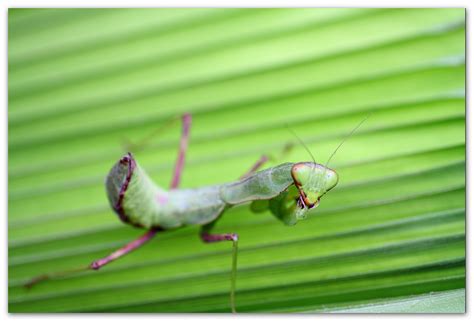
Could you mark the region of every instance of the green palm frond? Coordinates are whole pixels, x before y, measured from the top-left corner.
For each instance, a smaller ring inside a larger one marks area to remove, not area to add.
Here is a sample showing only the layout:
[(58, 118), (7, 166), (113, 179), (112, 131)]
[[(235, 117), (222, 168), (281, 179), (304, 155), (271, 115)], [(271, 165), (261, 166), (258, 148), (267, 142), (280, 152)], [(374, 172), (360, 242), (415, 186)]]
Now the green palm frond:
[[(461, 9), (10, 9), (9, 14), (9, 214), (9, 312), (229, 312), (230, 244), (201, 244), (196, 226), (161, 234), (147, 246), (98, 272), (88, 272), (41, 284), (28, 291), (21, 284), (37, 274), (85, 265), (138, 236), (142, 231), (122, 224), (108, 207), (103, 181), (112, 164), (123, 154), (125, 140), (138, 141), (183, 111), (193, 113), (191, 140), (183, 181), (183, 188), (233, 181), (264, 153), (276, 156), (293, 138), (287, 126), (299, 134), (321, 164), (361, 119), (373, 115), (337, 153), (330, 165), (339, 172), (340, 184), (324, 198), (315, 215), (291, 228), (283, 225), (269, 214), (252, 214), (245, 205), (231, 210), (217, 223), (216, 231), (239, 233), (241, 239), (237, 284), (237, 311), (244, 312), (464, 312), (465, 278), (465, 11)], [(171, 177), (179, 136), (178, 125), (135, 154), (138, 161), (164, 187)], [(283, 161), (300, 161), (310, 159), (304, 148), (296, 146)]]

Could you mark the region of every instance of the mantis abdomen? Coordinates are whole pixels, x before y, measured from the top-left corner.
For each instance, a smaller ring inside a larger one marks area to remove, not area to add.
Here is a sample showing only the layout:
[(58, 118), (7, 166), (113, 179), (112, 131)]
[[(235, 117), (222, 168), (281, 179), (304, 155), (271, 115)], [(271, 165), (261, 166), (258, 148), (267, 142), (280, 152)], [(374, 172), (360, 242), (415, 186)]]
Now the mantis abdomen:
[(111, 205), (122, 220), (133, 225), (146, 228), (153, 228), (170, 229), (193, 224), (204, 224), (214, 220), (224, 209), (226, 205), (219, 197), (220, 191), (219, 186), (213, 186), (196, 189), (183, 189), (167, 191), (156, 185), (136, 162), (130, 153), (115, 164), (107, 176), (106, 183), (107, 194)]

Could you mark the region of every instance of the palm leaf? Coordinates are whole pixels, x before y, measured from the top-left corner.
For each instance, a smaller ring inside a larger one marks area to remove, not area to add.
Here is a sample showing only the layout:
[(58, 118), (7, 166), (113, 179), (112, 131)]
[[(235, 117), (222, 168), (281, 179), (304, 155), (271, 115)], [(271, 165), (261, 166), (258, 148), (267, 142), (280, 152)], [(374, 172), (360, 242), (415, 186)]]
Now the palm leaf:
[[(268, 215), (253, 215), (245, 205), (229, 211), (217, 224), (216, 231), (238, 232), (241, 239), (237, 288), (237, 307), (239, 312), (463, 312), (465, 279), (465, 71), (464, 59), (465, 13), (462, 9), (13, 9), (9, 10), (9, 312), (228, 312), (230, 244), (202, 245), (197, 236), (199, 227), (189, 227), (161, 234), (147, 246), (98, 272), (89, 272), (41, 284), (28, 291), (21, 284), (37, 274), (84, 265), (136, 237), (141, 231), (120, 223), (108, 207), (102, 182), (111, 165), (123, 154), (124, 139), (138, 141), (175, 116), (187, 111), (193, 114), (192, 138), (182, 186), (192, 187), (233, 181), (263, 153), (277, 156), (292, 137), (286, 126), (298, 133), (322, 164), (348, 132), (368, 114), (373, 115), (341, 149), (330, 164), (339, 171), (340, 185), (324, 199), (316, 215), (290, 229)], [(178, 125), (135, 155), (156, 181), (165, 186), (170, 179), (179, 135)], [(310, 159), (303, 148), (297, 147), (281, 161), (300, 161)]]

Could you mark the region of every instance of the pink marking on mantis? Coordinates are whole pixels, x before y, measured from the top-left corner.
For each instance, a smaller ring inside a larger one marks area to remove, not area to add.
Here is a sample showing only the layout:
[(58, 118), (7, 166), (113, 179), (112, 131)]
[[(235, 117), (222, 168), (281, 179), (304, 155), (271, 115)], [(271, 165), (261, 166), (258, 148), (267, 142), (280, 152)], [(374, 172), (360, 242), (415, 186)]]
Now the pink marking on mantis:
[(156, 199), (160, 205), (164, 205), (168, 202), (168, 198), (167, 194), (165, 194), (157, 193), (156, 198)]

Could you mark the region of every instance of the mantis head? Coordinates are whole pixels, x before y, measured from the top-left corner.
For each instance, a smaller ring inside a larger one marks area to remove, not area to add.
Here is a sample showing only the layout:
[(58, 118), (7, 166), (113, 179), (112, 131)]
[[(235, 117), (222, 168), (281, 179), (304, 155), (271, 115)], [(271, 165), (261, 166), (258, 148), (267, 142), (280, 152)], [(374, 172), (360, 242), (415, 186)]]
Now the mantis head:
[[(294, 224), (296, 219), (300, 219), (304, 218), (307, 211), (319, 205), (321, 197), (338, 184), (338, 174), (327, 166), (332, 158), (347, 139), (351, 137), (356, 130), (369, 118), (371, 114), (369, 114), (345, 137), (329, 157), (325, 165), (317, 164), (311, 152), (301, 139), (294, 133), (293, 133), (307, 151), (313, 160), (313, 162), (302, 162), (294, 164), (291, 169), (291, 173), (297, 193), (295, 193), (294, 188), (286, 193), (286, 207), (283, 215), (276, 215), (281, 218), (288, 224)], [(295, 194), (297, 197), (296, 204), (287, 204)]]
[(299, 207), (303, 209), (306, 208), (310, 209), (319, 205), (320, 199), (326, 193), (337, 185), (338, 181), (338, 174), (333, 170), (323, 165), (309, 162), (295, 163), (291, 170), (291, 174), (299, 193), (299, 197), (297, 201)]
[(307, 213), (319, 205), (321, 197), (338, 184), (338, 174), (333, 170), (323, 165), (313, 162), (300, 162), (292, 165), (291, 170), (291, 175), (294, 184), (290, 185), (285, 191), (269, 201), (269, 209), (276, 217), (288, 225), (294, 225), (300, 220), (305, 219)]

